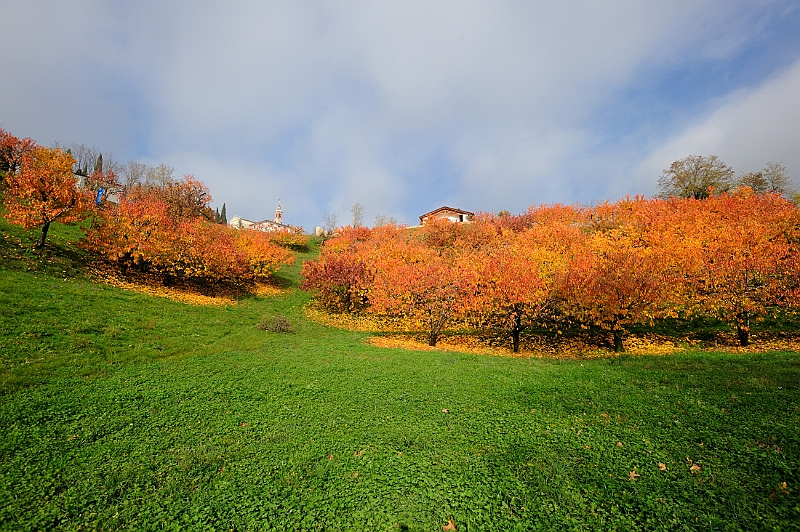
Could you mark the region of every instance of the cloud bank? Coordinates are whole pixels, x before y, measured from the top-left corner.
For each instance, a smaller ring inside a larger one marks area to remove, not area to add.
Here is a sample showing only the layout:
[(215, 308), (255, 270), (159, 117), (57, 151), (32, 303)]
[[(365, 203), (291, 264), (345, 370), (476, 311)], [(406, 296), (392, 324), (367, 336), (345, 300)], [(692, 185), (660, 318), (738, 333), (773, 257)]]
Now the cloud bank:
[(4, 82), (0, 87), (0, 125), (18, 135), (31, 136), (42, 142), (85, 142), (113, 152), (118, 159), (167, 163), (208, 183), (217, 204), (227, 203), (229, 215), (268, 218), (280, 198), (288, 222), (311, 228), (322, 223), (322, 212), (336, 212), (344, 223), (354, 202), (365, 205), (367, 222), (380, 213), (411, 224), (422, 213), (445, 204), (470, 210), (519, 212), (536, 202), (592, 202), (634, 193), (654, 194), (657, 175), (674, 159), (694, 153), (715, 153), (742, 172), (761, 167), (769, 160), (783, 161), (792, 176), (800, 174), (796, 152), (800, 83), (800, 15), (790, 0), (626, 1), (568, 1), (250, 2), (155, 2), (119, 3), (85, 0), (70, 3), (0, 0), (2, 19), (13, 21), (0, 36)]

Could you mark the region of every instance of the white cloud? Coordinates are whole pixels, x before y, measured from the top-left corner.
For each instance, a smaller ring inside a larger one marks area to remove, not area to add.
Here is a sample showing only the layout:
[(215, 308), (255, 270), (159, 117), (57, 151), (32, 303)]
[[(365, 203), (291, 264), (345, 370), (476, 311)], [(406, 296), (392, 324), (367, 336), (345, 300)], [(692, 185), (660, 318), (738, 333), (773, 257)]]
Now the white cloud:
[(800, 140), (800, 61), (796, 61), (792, 66), (753, 90), (737, 92), (724, 100), (714, 112), (653, 151), (635, 172), (643, 181), (650, 178), (654, 191), (657, 178), (671, 162), (689, 155), (717, 155), (739, 173), (762, 169), (768, 161), (782, 162), (787, 168), (789, 175), (800, 181), (800, 152), (797, 148)]
[[(0, 0), (0, 13), (14, 20), (0, 32), (0, 47), (15, 53), (0, 55), (4, 83), (0, 85), (0, 126), (42, 141), (81, 142), (112, 150), (118, 158), (164, 162), (206, 181), (218, 201), (242, 207), (236, 213), (251, 217), (270, 216), (277, 195), (297, 222), (309, 228), (321, 222), (322, 211), (345, 213), (356, 200), (367, 207), (366, 220), (381, 212), (411, 223), (419, 213), (449, 201), (473, 210), (524, 209), (530, 202), (590, 200), (637, 190), (645, 181), (631, 181), (630, 168), (641, 159), (642, 139), (601, 139), (591, 119), (634, 83), (653, 73), (661, 75), (699, 57), (718, 59), (734, 56), (760, 37), (765, 14), (792, 3), (786, 0), (583, 1), (476, 0), (380, 2), (361, 0), (325, 2), (287, 1), (196, 2), (152, 1), (114, 3), (86, 0), (64, 3), (30, 0)], [(786, 149), (786, 142), (765, 132), (766, 143)]]

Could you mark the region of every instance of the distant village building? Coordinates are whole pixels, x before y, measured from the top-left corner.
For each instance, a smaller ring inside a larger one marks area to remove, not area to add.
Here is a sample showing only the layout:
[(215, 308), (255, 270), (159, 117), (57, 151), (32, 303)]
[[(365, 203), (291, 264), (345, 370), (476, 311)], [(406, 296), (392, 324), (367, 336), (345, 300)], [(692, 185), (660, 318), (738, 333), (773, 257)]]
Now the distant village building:
[(245, 219), (237, 215), (231, 218), (228, 223), (228, 227), (239, 229), (248, 229), (266, 232), (291, 232), (293, 227), (283, 224), (283, 213), (279, 200), (273, 220), (263, 220), (258, 222)]
[(474, 213), (451, 207), (443, 206), (428, 213), (424, 214), (419, 217), (420, 221), (420, 225), (424, 225), (429, 221), (437, 219), (444, 219), (456, 223), (466, 223), (471, 221), (474, 216)]

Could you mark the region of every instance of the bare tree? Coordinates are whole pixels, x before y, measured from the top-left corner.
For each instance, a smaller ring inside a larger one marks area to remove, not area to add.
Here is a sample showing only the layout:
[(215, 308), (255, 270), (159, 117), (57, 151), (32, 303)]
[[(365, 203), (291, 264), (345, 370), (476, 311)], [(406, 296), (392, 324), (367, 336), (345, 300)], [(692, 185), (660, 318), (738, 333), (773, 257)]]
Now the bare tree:
[(335, 231), (338, 226), (338, 215), (335, 213), (329, 213), (325, 211), (323, 213), (323, 228), (327, 234), (331, 234)]
[(714, 192), (724, 192), (729, 190), (733, 184), (733, 169), (720, 160), (717, 155), (707, 156), (691, 155), (683, 159), (677, 160), (667, 169), (663, 173), (658, 182), (660, 192), (659, 197), (666, 198), (673, 196), (703, 199), (709, 196), (709, 190), (713, 187)]
[(768, 182), (762, 170), (757, 172), (750, 172), (742, 174), (737, 178), (736, 185), (738, 187), (743, 187), (745, 186), (750, 188), (755, 192), (760, 194), (766, 192), (769, 187)]
[(355, 227), (361, 227), (363, 224), (364, 211), (364, 207), (359, 203), (355, 203), (351, 208), (352, 220), (352, 225), (355, 229)]
[(93, 169), (100, 152), (95, 146), (88, 146), (82, 143), (73, 143), (66, 146), (66, 148), (72, 155), (75, 160), (75, 167), (73, 171), (77, 174), (86, 175)]
[(148, 170), (148, 165), (130, 160), (126, 165), (122, 167), (120, 172), (123, 178), (125, 188), (132, 187), (143, 184)]
[(110, 171), (117, 175), (121, 174), (123, 168), (121, 164), (114, 156), (111, 152), (107, 152), (103, 154), (103, 166), (105, 171)]
[(747, 186), (757, 193), (773, 192), (789, 197), (794, 193), (790, 178), (787, 174), (786, 169), (782, 164), (774, 162), (770, 162), (761, 171), (744, 173), (737, 178), (736, 183), (737, 187)]
[(377, 214), (375, 221), (375, 227), (378, 227), (386, 225), (396, 225), (398, 224), (397, 220), (393, 217), (388, 216), (383, 214)]
[(762, 171), (762, 172), (767, 183), (767, 190), (789, 196), (794, 192), (791, 180), (787, 173), (787, 168), (778, 162), (769, 162)]
[(157, 166), (149, 166), (146, 173), (144, 184), (147, 186), (157, 188), (162, 188), (174, 181), (173, 174), (175, 169), (168, 165), (162, 163)]

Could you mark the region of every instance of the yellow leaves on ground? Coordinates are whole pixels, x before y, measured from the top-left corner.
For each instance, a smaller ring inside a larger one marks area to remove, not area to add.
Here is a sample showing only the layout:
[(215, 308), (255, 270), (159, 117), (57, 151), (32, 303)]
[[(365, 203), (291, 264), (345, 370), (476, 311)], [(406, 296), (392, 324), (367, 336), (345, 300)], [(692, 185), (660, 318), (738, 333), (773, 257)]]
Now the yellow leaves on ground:
[(659, 470), (662, 471), (666, 471), (667, 469), (667, 467), (665, 463), (659, 462), (658, 465)]
[(442, 527), (443, 531), (455, 531), (457, 530), (455, 525), (451, 518), (446, 524)]
[(125, 290), (157, 297), (165, 298), (179, 302), (197, 306), (217, 306), (236, 305), (236, 300), (225, 297), (214, 297), (186, 292), (181, 290), (144, 284), (133, 283), (109, 276), (103, 279), (105, 283)]
[(410, 332), (420, 329), (409, 320), (393, 319), (379, 319), (373, 316), (360, 314), (342, 313), (335, 313), (327, 312), (321, 309), (317, 305), (311, 304), (304, 308), (305, 315), (311, 321), (318, 324), (352, 331), (365, 332)]
[(635, 481), (637, 477), (638, 477), (642, 476), (636, 472), (636, 467), (634, 467), (634, 468), (629, 474), (629, 480), (631, 481)]
[[(371, 337), (368, 343), (376, 347), (425, 351), (450, 351), (495, 356), (550, 358), (574, 358), (589, 359), (616, 356), (607, 348), (598, 347), (598, 340), (587, 336), (566, 338), (528, 337), (524, 339), (519, 353), (513, 353), (510, 341), (499, 342), (497, 338), (470, 334), (451, 334), (440, 336), (436, 347), (429, 346), (426, 333), (409, 334), (383, 334)], [(780, 350), (800, 351), (800, 339), (761, 336), (752, 338), (752, 344), (744, 348), (734, 345), (734, 337), (728, 345), (722, 341), (717, 341), (710, 345), (703, 345), (688, 339), (681, 339), (681, 345), (673, 338), (652, 334), (639, 336), (630, 335), (626, 337), (626, 355), (666, 355), (698, 347), (706, 350), (742, 353), (753, 353)], [(317, 323), (336, 327), (365, 332), (394, 332), (389, 329), (383, 329), (375, 320), (366, 320), (353, 315), (337, 315), (333, 318), (319, 319), (326, 314), (318, 311), (307, 311), (307, 316)]]
[[(219, 290), (213, 295), (202, 294), (188, 286), (165, 287), (153, 279), (138, 278), (129, 280), (121, 278), (112, 272), (95, 269), (92, 274), (106, 284), (129, 291), (167, 299), (195, 306), (228, 306), (237, 304), (237, 297), (242, 292)], [(274, 296), (282, 292), (278, 287), (264, 283), (256, 283), (250, 287), (249, 292), (262, 297)]]

